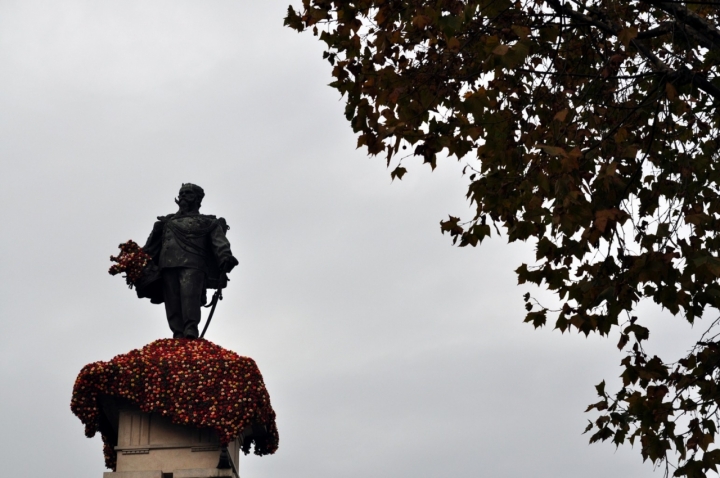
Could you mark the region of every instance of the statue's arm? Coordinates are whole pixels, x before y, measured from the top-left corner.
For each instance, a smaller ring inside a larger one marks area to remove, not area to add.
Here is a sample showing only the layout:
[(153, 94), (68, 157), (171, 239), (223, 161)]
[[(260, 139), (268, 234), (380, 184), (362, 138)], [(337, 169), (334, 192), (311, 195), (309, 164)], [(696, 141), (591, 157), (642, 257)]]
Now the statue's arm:
[(154, 225), (153, 228), (145, 244), (142, 249), (156, 261), (158, 255), (159, 255), (162, 244), (162, 238), (164, 226), (164, 222), (161, 217)]
[(225, 234), (225, 229), (222, 225), (222, 222), (218, 221), (218, 225), (214, 228), (210, 234), (210, 238), (213, 251), (217, 260), (219, 268), (224, 272), (229, 272), (238, 264), (238, 260), (233, 256), (230, 248), (230, 244)]

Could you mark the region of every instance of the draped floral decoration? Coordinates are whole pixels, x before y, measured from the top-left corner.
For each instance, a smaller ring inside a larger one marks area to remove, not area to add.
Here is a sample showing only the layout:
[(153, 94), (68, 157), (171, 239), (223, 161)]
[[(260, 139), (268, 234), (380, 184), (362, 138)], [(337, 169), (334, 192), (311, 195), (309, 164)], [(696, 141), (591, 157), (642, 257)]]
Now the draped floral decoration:
[(116, 356), (108, 362), (99, 361), (86, 365), (81, 371), (75, 382), (70, 409), (85, 424), (85, 435), (92, 438), (99, 430), (103, 437), (106, 466), (115, 470), (116, 456), (112, 443), (114, 437), (107, 436), (100, 426), (100, 399), (103, 395), (125, 399), (147, 413), (158, 413), (171, 418), (173, 423), (200, 428), (213, 428), (224, 445), (238, 437), (248, 427), (264, 430), (244, 439), (242, 447), (246, 455), (253, 444), (255, 455), (272, 454), (277, 450), (279, 439), (274, 412), (259, 369), (251, 358), (241, 356), (203, 339), (162, 339), (128, 353)]

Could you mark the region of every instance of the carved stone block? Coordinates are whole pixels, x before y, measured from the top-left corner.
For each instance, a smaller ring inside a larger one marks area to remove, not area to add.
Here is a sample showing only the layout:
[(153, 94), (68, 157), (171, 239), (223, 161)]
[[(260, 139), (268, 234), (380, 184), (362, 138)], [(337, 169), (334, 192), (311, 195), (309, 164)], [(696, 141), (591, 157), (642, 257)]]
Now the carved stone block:
[(239, 458), (239, 443), (237, 439), (229, 445), (221, 461), (221, 444), (214, 429), (200, 429), (174, 424), (169, 419), (158, 414), (148, 414), (130, 406), (118, 406), (117, 411), (117, 444), (115, 448), (117, 455), (117, 472), (104, 474), (104, 478), (202, 478), (221, 477), (238, 478), (237, 469)]

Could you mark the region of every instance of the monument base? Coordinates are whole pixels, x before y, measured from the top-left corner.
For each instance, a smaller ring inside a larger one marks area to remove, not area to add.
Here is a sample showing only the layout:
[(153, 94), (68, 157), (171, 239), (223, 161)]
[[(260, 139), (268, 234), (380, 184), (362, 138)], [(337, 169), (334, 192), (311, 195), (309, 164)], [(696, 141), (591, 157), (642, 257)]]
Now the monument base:
[(164, 473), (160, 471), (143, 471), (121, 472), (105, 472), (102, 478), (168, 478), (172, 475), (172, 478), (204, 478), (227, 477), (238, 477), (230, 470), (224, 470), (209, 468), (203, 469), (195, 469), (177, 470), (172, 473)]
[(99, 432), (102, 437), (106, 468), (117, 473), (113, 478), (122, 478), (121, 473), (150, 472), (149, 476), (168, 478), (217, 476), (238, 478), (239, 450), (260, 456), (272, 454), (277, 450), (279, 440), (274, 411), (260, 371), (254, 361), (218, 346), (204, 339), (161, 339), (107, 361), (99, 361), (84, 366), (74, 383), (70, 409), (85, 425), (85, 436), (92, 437)]
[(104, 400), (104, 412), (112, 425), (117, 424), (117, 439), (114, 449), (117, 454), (117, 471), (104, 473), (103, 478), (211, 478), (218, 477), (239, 478), (237, 470), (239, 458), (240, 444), (238, 438), (223, 448), (214, 429), (200, 429), (188, 426), (173, 424), (170, 419), (157, 413), (144, 413), (132, 405), (112, 400)]

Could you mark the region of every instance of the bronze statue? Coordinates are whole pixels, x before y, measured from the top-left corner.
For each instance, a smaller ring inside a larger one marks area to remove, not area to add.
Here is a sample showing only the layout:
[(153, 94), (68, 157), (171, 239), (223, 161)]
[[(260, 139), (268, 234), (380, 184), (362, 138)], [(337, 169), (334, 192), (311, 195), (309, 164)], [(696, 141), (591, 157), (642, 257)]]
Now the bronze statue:
[(153, 260), (146, 268), (144, 277), (136, 285), (138, 297), (147, 297), (154, 303), (164, 303), (168, 322), (175, 338), (198, 338), (198, 328), (201, 318), (201, 308), (206, 301), (206, 288), (223, 289), (227, 284), (227, 274), (239, 263), (232, 254), (225, 233), (229, 228), (224, 219), (198, 213), (205, 193), (201, 187), (188, 183), (183, 184), (175, 201), (179, 208), (177, 213), (159, 217), (143, 249)]

